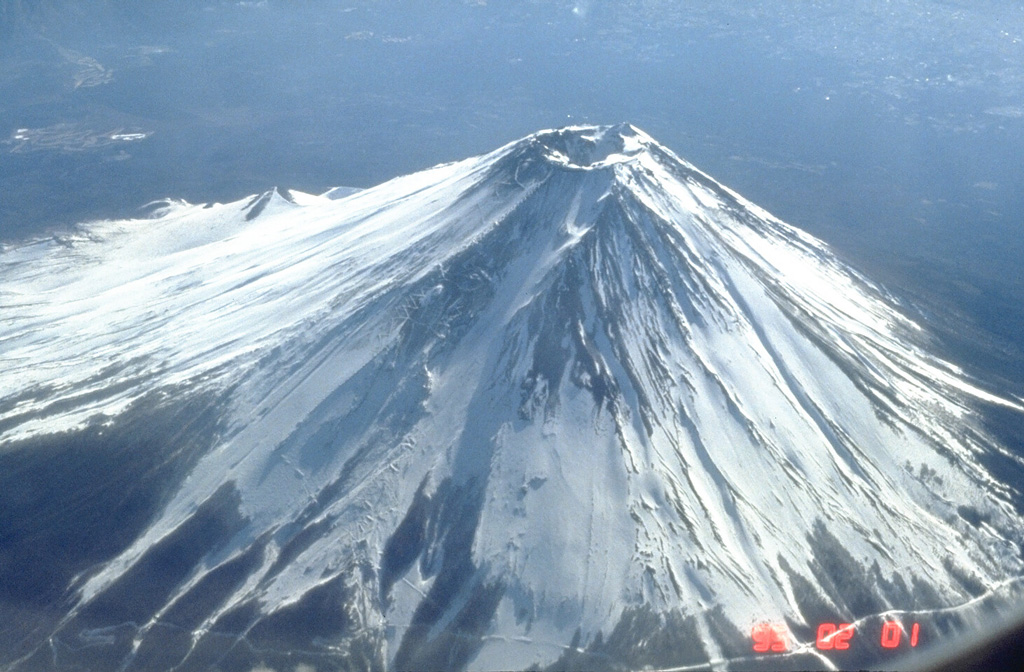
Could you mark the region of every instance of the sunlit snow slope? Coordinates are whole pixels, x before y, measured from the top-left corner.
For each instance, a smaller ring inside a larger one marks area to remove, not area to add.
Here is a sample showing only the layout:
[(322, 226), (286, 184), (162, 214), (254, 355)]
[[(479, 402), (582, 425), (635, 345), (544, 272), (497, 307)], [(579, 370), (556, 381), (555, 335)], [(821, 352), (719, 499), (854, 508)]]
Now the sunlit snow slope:
[[(770, 654), (769, 667), (869, 663), (882, 652), (863, 647), (831, 661), (812, 647), (815, 624), (906, 614), (949, 634), (978, 622), (972, 605), (1010, 599), (1022, 567), (1015, 491), (982, 468), (984, 456), (1002, 451), (979, 430), (972, 407), (1003, 402), (970, 384), (957, 368), (928, 354), (925, 335), (882, 290), (838, 261), (826, 246), (725, 189), (632, 126), (547, 130), (484, 155), (330, 199), (278, 190), (230, 204), (161, 203), (149, 219), (89, 223), (72, 234), (6, 248), (0, 258), (0, 467), (74, 443), (75, 497), (37, 525), (64, 525), (98, 497), (120, 513), (125, 505), (106, 488), (124, 488), (142, 501), (123, 525), (96, 513), (86, 535), (101, 550), (72, 550), (58, 592), (0, 661), (14, 669), (249, 669), (258, 664), (384, 669), (663, 668), (701, 664), (748, 669), (760, 659), (750, 650), (750, 627), (761, 621), (788, 623), (797, 653)], [(91, 474), (88, 465), (116, 442), (126, 469), (148, 455), (136, 478), (112, 487), (120, 462)]]

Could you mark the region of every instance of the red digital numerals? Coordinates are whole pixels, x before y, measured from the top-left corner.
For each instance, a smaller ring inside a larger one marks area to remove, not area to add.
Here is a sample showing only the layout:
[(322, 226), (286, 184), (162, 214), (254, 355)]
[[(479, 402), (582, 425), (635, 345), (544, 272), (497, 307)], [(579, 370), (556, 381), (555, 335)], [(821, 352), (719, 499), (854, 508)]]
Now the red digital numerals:
[(756, 652), (784, 652), (788, 650), (788, 631), (785, 625), (776, 623), (760, 623), (753, 626), (751, 634), (754, 642), (753, 649)]
[(838, 625), (831, 623), (822, 623), (817, 630), (816, 647), (820, 650), (845, 650), (850, 648), (849, 640), (853, 637), (854, 632), (853, 625), (848, 623), (842, 623)]
[[(787, 652), (791, 646), (788, 630), (784, 624), (774, 623), (760, 623), (753, 626), (751, 634), (754, 643), (753, 650), (760, 653), (771, 652)], [(849, 623), (822, 623), (817, 627), (815, 647), (823, 651), (836, 651), (849, 650), (855, 631), (854, 625)], [(887, 649), (899, 648), (905, 631), (900, 621), (887, 621), (882, 623), (880, 646)], [(909, 645), (914, 648), (919, 644), (920, 624), (914, 623), (909, 631)]]
[[(881, 637), (881, 646), (885, 648), (896, 648), (900, 645), (903, 632), (903, 626), (898, 622), (894, 621), (884, 622)], [(918, 643), (920, 628), (919, 624), (914, 623), (910, 632), (909, 643), (911, 647), (916, 647)]]

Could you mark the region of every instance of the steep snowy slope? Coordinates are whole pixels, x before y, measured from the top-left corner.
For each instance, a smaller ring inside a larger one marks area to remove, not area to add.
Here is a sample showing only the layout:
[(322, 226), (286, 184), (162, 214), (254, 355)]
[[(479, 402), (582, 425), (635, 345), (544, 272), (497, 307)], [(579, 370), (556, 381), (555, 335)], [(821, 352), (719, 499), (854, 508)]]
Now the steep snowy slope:
[[(759, 663), (750, 646), (751, 627), (760, 622), (788, 623), (795, 653), (768, 654), (770, 667), (872, 661), (879, 649), (826, 654), (812, 648), (817, 622), (866, 622), (905, 612), (947, 634), (977, 624), (981, 609), (1019, 594), (1021, 522), (1010, 501), (1017, 492), (982, 468), (982, 456), (1002, 451), (979, 430), (971, 409), (977, 403), (1012, 405), (973, 387), (956, 367), (927, 354), (925, 335), (882, 290), (836, 260), (823, 243), (779, 221), (707, 177), (630, 125), (546, 130), (481, 157), (435, 168), (337, 199), (277, 191), (230, 204), (160, 203), (153, 219), (89, 223), (75, 234), (7, 249), (0, 256), (0, 456), (14, 464), (39, 446), (89, 436), (96, 452), (131, 425), (126, 454), (153, 449), (168, 470), (146, 516), (105, 556), (75, 569), (66, 593), (20, 641), (11, 669), (249, 669), (256, 664), (409, 669), (517, 669), (534, 665), (618, 669)], [(147, 439), (147, 423), (172, 409), (175, 429)], [(195, 407), (213, 409), (214, 421), (195, 421)], [(182, 399), (199, 400), (182, 416)]]

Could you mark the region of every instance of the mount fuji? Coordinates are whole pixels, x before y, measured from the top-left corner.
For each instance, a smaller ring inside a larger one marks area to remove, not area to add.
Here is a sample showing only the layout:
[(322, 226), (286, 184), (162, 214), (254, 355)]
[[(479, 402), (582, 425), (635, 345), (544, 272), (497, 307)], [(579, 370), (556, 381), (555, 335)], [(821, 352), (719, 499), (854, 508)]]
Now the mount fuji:
[[(892, 664), (894, 653), (872, 640), (829, 652), (815, 647), (815, 628), (821, 623), (922, 623), (924, 644), (976, 628), (1021, 597), (1023, 524), (1017, 487), (991, 470), (994, 459), (1018, 470), (1022, 461), (985, 433), (977, 409), (993, 404), (1021, 412), (1019, 404), (987, 392), (933, 352), (927, 333), (897, 299), (840, 261), (824, 243), (780, 221), (704, 174), (633, 126), (545, 130), (482, 156), (436, 167), (364, 190), (335, 190), (319, 197), (280, 189), (227, 204), (154, 203), (145, 219), (84, 223), (70, 233), (6, 246), (0, 256), (0, 667), (7, 670), (496, 669), (770, 669)], [(790, 640), (784, 652), (755, 652), (750, 633), (762, 623), (784, 624)]]

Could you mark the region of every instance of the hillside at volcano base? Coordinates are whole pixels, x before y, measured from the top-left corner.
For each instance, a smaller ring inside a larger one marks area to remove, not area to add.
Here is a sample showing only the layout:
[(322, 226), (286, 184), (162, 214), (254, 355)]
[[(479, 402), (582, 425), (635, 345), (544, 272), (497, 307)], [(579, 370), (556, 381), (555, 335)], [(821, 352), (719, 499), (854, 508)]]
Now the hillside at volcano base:
[[(688, 164), (635, 127), (624, 125), (543, 131), (474, 158), (433, 168), (360, 191), (341, 189), (317, 196), (279, 189), (231, 203), (157, 202), (143, 219), (90, 222), (50, 238), (6, 246), (0, 255), (0, 593), (0, 667), (9, 670), (250, 670), (255, 667), (376, 670), (461, 669), (825, 669), (900, 663), (871, 633), (890, 621), (921, 626), (921, 648), (980, 628), (1021, 598), (1021, 494), (1006, 475), (1022, 462), (983, 430), (980, 413), (986, 406), (1020, 414), (1021, 405), (986, 391), (933, 351), (927, 332), (896, 298), (837, 259), (826, 244), (777, 219)], [(815, 647), (818, 623), (854, 623), (858, 633), (845, 651)], [(786, 652), (753, 651), (751, 634), (764, 623), (782, 624), (790, 640)]]

